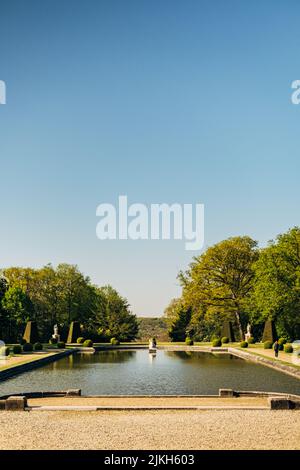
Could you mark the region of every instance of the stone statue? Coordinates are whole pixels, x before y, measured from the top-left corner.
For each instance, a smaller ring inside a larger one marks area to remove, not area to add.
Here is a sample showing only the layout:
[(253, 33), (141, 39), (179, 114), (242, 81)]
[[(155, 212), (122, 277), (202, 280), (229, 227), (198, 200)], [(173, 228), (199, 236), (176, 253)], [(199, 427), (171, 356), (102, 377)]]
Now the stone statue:
[(60, 340), (60, 336), (58, 332), (58, 326), (56, 323), (54, 326), (54, 335), (53, 333), (52, 338), (56, 339), (58, 343)]
[(156, 351), (156, 342), (155, 338), (151, 338), (150, 340), (149, 338), (149, 352), (153, 352)]
[(245, 334), (245, 341), (247, 341), (251, 336), (251, 327), (249, 323), (247, 325), (247, 332)]

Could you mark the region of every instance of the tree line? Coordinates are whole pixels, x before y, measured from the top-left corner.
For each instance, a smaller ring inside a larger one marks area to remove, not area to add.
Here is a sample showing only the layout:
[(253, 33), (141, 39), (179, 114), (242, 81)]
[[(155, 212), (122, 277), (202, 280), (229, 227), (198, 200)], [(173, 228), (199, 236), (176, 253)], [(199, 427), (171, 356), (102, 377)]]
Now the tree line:
[(138, 335), (138, 325), (136, 316), (131, 313), (128, 301), (109, 285), (101, 287), (92, 284), (89, 278), (79, 271), (78, 266), (66, 264), (60, 264), (55, 268), (50, 264), (40, 269), (13, 267), (2, 270), (0, 278), (0, 338), (6, 342), (15, 342), (21, 339), (27, 321), (36, 320), (40, 335), (44, 341), (48, 341), (53, 331), (53, 325), (58, 324), (62, 339), (66, 339), (69, 326), (72, 321), (79, 321), (82, 326), (84, 335), (96, 341), (109, 341), (113, 336), (123, 342), (132, 340)]
[(247, 323), (251, 323), (253, 336), (258, 342), (261, 338), (264, 322), (269, 319), (274, 321), (279, 336), (291, 340), (300, 338), (300, 227), (295, 227), (283, 234), (278, 235), (276, 239), (269, 242), (267, 247), (259, 249), (257, 242), (247, 236), (233, 237), (220, 242), (209, 248), (200, 256), (195, 257), (185, 272), (180, 272), (178, 276), (182, 289), (181, 298), (173, 299), (165, 311), (165, 318), (168, 325), (169, 337), (174, 341), (182, 341), (187, 337), (200, 341), (210, 341), (212, 337), (220, 334), (224, 322), (228, 320), (233, 322), (237, 338), (242, 339)]

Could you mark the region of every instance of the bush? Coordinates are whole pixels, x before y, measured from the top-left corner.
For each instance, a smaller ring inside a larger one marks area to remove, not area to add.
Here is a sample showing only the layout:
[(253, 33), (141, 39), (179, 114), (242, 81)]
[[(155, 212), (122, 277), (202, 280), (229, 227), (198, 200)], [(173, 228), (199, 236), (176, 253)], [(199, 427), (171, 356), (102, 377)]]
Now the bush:
[(65, 347), (65, 342), (61, 341), (57, 343), (57, 347), (61, 349), (64, 349)]
[(26, 339), (22, 338), (21, 338), (19, 342), (20, 345), (22, 346), (27, 343)]
[(110, 343), (113, 345), (119, 345), (120, 343), (118, 339), (114, 337), (112, 339), (111, 337)]
[(43, 346), (40, 342), (36, 342), (33, 347), (34, 351), (39, 351), (43, 350)]
[(247, 341), (249, 345), (250, 344), (254, 344), (255, 342), (254, 337), (250, 336), (252, 337), (249, 337)]
[(93, 347), (93, 341), (89, 339), (88, 339), (84, 341), (83, 344), (84, 347)]
[(240, 347), (243, 348), (247, 348), (248, 346), (248, 342), (247, 341), (243, 341), (240, 343)]
[(55, 338), (51, 337), (49, 341), (49, 344), (57, 344), (57, 338)]
[(82, 337), (78, 337), (80, 338), (77, 338), (77, 343), (79, 344), (83, 344), (85, 341), (86, 340)]
[(7, 346), (2, 346), (0, 349), (0, 356), (5, 356), (5, 357), (9, 356), (10, 352), (10, 348)]
[(19, 344), (15, 345), (14, 345), (12, 349), (13, 350), (13, 354), (21, 354), (22, 352), (22, 346)]
[(23, 352), (32, 352), (33, 350), (33, 345), (30, 343), (25, 343), (23, 346)]
[(191, 338), (187, 337), (186, 336), (185, 343), (186, 345), (190, 346), (194, 344), (193, 340)]
[(287, 343), (287, 340), (284, 338), (279, 338), (278, 341), (279, 345), (283, 345)]
[(265, 341), (263, 344), (264, 349), (272, 349), (273, 343), (270, 341)]
[(229, 338), (225, 336), (224, 337), (223, 336), (221, 340), (222, 344), (229, 343)]
[(284, 344), (284, 352), (289, 353), (293, 353), (293, 346), (291, 344), (287, 343), (288, 344)]
[(215, 347), (220, 347), (222, 344), (220, 339), (214, 339), (212, 343), (212, 346)]

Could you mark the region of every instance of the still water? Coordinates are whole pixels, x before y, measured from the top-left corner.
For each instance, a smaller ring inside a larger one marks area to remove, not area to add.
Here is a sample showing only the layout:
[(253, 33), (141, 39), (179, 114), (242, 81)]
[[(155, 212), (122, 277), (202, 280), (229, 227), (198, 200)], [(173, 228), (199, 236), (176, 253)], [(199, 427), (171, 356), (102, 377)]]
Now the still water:
[(189, 395), (196, 394), (217, 394), (220, 388), (232, 388), (238, 390), (251, 390), (284, 392), (300, 394), (300, 380), (276, 371), (267, 367), (246, 361), (229, 354), (217, 354), (202, 352), (171, 351), (159, 350), (156, 355), (149, 354), (148, 350), (114, 350), (112, 351), (100, 351), (94, 354), (77, 354), (65, 358), (39, 369), (25, 373), (0, 383), (0, 395), (33, 391), (44, 391), (65, 390), (75, 388), (81, 388), (83, 394), (92, 394), (96, 395), (107, 394), (111, 395), (126, 394), (131, 395), (152, 394), (156, 395), (177, 394)]

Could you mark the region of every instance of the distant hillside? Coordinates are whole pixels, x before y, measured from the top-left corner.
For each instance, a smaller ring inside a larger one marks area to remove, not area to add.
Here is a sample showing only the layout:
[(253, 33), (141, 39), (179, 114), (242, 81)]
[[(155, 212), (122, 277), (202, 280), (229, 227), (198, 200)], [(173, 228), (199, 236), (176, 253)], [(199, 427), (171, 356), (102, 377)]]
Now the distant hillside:
[(138, 320), (139, 325), (139, 329), (138, 340), (144, 341), (148, 341), (150, 337), (155, 337), (159, 341), (169, 341), (166, 324), (163, 318), (147, 317), (139, 317)]

